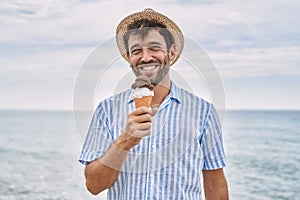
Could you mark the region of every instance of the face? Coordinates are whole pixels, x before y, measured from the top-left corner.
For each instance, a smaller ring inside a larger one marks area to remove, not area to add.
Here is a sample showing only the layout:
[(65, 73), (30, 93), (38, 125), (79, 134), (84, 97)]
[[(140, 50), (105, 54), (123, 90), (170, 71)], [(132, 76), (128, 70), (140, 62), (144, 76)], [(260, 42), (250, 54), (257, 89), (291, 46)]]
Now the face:
[(149, 31), (148, 35), (143, 38), (138, 34), (130, 35), (128, 40), (129, 56), (129, 61), (133, 71), (136, 76), (143, 75), (149, 77), (152, 84), (156, 85), (163, 79), (168, 75), (170, 64), (170, 60), (173, 54), (173, 47), (171, 47), (169, 53), (167, 50), (167, 46), (163, 36), (156, 30), (154, 29)]

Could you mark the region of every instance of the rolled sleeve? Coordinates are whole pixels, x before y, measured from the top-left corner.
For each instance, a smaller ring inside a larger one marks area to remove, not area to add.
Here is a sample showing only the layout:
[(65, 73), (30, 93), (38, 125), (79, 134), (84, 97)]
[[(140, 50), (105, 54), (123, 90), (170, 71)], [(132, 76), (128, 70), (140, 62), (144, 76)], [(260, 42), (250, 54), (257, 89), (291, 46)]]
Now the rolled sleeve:
[(208, 115), (206, 119), (205, 125), (203, 133), (201, 140), (201, 146), (204, 156), (204, 164), (203, 169), (206, 170), (212, 170), (222, 168), (226, 166), (225, 152), (224, 151), (222, 135), (222, 130), (218, 114), (214, 106), (211, 103), (210, 109)]
[(92, 119), (90, 125), (81, 153), (79, 158), (79, 162), (85, 165), (88, 163), (93, 161), (103, 156), (112, 143), (113, 141), (109, 132), (108, 124), (105, 116), (105, 112), (101, 106), (101, 103), (95, 111)]

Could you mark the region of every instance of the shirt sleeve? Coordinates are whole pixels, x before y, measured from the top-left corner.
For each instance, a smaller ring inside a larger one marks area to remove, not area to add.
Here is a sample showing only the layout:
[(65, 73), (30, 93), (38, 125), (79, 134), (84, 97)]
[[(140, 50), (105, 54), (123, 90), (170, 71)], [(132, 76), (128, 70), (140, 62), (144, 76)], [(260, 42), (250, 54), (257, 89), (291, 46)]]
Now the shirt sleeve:
[(113, 142), (111, 136), (109, 132), (108, 123), (105, 116), (105, 112), (101, 105), (101, 103), (95, 111), (92, 119), (90, 125), (81, 153), (79, 158), (79, 162), (85, 165), (90, 162), (99, 158), (104, 155), (107, 150)]
[(222, 137), (222, 133), (221, 126), (218, 114), (215, 108), (211, 103), (210, 105), (210, 109), (208, 113), (208, 115), (205, 122), (205, 126), (203, 130), (203, 133), (201, 141), (201, 147), (203, 151), (204, 160), (204, 164), (203, 169), (206, 170), (212, 170), (221, 168), (225, 167), (226, 163)]

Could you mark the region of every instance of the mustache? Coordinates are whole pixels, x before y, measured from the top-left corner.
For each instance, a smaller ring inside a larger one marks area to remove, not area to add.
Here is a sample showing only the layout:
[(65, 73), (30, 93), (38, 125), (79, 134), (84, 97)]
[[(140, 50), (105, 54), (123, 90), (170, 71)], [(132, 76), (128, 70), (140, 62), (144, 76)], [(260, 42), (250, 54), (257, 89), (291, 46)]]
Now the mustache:
[(133, 68), (134, 67), (134, 68), (140, 68), (154, 65), (159, 65), (160, 66), (164, 64), (159, 62), (154, 62), (153, 61), (149, 62), (142, 62), (136, 65), (135, 67), (132, 65), (134, 64), (129, 65)]
[(139, 69), (139, 68), (151, 65), (156, 65), (163, 66), (161, 65), (170, 66), (170, 60), (169, 56), (166, 56), (162, 62), (156, 61), (151, 60), (147, 62), (142, 61), (140, 62), (135, 66), (134, 67), (133, 63), (130, 63), (130, 67), (133, 68)]

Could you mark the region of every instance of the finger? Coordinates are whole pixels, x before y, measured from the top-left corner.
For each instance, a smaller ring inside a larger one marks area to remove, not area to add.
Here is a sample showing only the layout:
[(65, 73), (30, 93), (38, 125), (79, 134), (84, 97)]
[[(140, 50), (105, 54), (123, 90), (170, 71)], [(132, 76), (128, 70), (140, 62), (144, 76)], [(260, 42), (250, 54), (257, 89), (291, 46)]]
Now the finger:
[(151, 122), (152, 118), (151, 120), (151, 115), (149, 114), (142, 114), (144, 115), (135, 116), (133, 117), (133, 121), (137, 123)]
[(135, 137), (140, 138), (147, 136), (151, 135), (150, 134), (150, 130), (140, 130), (133, 133), (134, 138)]
[(149, 107), (141, 106), (143, 107), (140, 107), (136, 109), (133, 111), (132, 110), (132, 114), (136, 116), (146, 114), (150, 114), (150, 110)]
[(137, 129), (140, 130), (149, 130), (151, 127), (151, 123), (147, 122), (149, 123), (142, 123), (137, 125)]
[(153, 112), (151, 107), (149, 107), (149, 112), (150, 116), (153, 116)]
[(151, 126), (151, 123), (149, 122), (147, 123), (142, 123), (132, 124), (129, 128), (125, 129), (124, 133), (125, 132), (133, 133), (135, 132), (147, 130), (150, 130)]
[(157, 114), (158, 108), (159, 107), (151, 107), (151, 111), (150, 114), (151, 112), (151, 117), (155, 116), (156, 112)]

